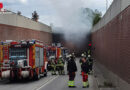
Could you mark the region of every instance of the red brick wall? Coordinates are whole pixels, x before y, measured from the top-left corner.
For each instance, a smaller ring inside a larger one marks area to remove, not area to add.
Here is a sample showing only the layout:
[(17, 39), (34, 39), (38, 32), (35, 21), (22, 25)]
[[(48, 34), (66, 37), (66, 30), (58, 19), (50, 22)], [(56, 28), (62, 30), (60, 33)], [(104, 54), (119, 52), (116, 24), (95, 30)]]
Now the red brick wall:
[(6, 25), (0, 24), (0, 39), (1, 41), (8, 40), (23, 40), (32, 39), (36, 39), (40, 40), (44, 42), (44, 44), (51, 44), (52, 40), (52, 33), (50, 33), (42, 31), (38, 31), (25, 28), (18, 27)]
[(129, 83), (130, 83), (130, 6), (123, 11), (111, 21), (109, 23), (99, 30), (95, 31), (97, 32), (92, 33), (92, 38), (93, 44), (95, 48), (95, 51), (93, 51), (94, 56), (99, 62), (103, 64), (110, 70)]

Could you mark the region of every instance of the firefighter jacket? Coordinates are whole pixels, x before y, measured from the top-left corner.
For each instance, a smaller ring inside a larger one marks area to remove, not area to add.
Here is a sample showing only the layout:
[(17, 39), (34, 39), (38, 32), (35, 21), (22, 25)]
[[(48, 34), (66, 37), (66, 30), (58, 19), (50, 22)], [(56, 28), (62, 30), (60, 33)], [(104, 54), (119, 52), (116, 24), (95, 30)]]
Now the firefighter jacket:
[(77, 67), (75, 61), (72, 59), (68, 61), (67, 67), (67, 71), (70, 72), (76, 72), (77, 71)]
[(64, 63), (62, 61), (58, 61), (57, 65), (55, 66), (64, 66)]
[(82, 72), (87, 73), (89, 72), (89, 65), (87, 61), (86, 62), (82, 62), (81, 68)]
[(89, 65), (92, 65), (93, 63), (93, 59), (91, 58), (87, 58)]

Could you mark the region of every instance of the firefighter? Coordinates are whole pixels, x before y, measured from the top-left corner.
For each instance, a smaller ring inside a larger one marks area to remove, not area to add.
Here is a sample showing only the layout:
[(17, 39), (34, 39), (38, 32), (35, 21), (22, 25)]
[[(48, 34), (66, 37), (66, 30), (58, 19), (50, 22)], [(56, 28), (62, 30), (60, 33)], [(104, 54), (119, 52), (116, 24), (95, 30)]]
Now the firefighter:
[(58, 59), (57, 66), (59, 75), (64, 75), (65, 74), (64, 67), (64, 62), (62, 58), (62, 56), (60, 56), (59, 61)]
[(81, 55), (81, 59), (80, 59), (79, 63), (82, 64), (82, 59), (83, 57), (87, 57), (86, 51), (85, 53), (84, 51)]
[(70, 58), (70, 55), (66, 55), (66, 61), (68, 62)]
[(51, 60), (51, 65), (52, 69), (51, 72), (52, 70), (52, 75), (56, 75), (56, 64), (54, 60), (54, 59)]
[(73, 51), (72, 55), (74, 58), (75, 60), (76, 57), (74, 52)]
[(82, 64), (82, 58), (87, 56), (83, 53), (82, 52), (81, 57), (79, 61), (80, 64)]
[(80, 58), (79, 63), (82, 64), (82, 58)]
[(76, 86), (74, 84), (74, 80), (76, 75), (75, 72), (77, 71), (77, 67), (73, 56), (72, 55), (69, 61), (68, 60), (67, 69), (69, 77), (68, 86), (69, 87), (75, 88)]
[(86, 56), (87, 58), (87, 53), (86, 52), (83, 53), (85, 58)]
[(83, 88), (85, 88), (89, 87), (88, 78), (89, 66), (89, 65), (85, 57), (83, 57), (82, 60), (83, 61), (81, 66), (82, 74), (83, 84)]
[(88, 59), (87, 57), (89, 65), (89, 74), (92, 74), (93, 70), (92, 72), (93, 62), (93, 58), (92, 60), (91, 55), (88, 55)]
[[(83, 61), (82, 62), (82, 58), (86, 57), (85, 53), (83, 53), (82, 52), (81, 57), (79, 61), (80, 65), (82, 65)], [(81, 73), (80, 75), (82, 75), (82, 70)]]
[(91, 50), (89, 48), (88, 53), (88, 55), (91, 55)]

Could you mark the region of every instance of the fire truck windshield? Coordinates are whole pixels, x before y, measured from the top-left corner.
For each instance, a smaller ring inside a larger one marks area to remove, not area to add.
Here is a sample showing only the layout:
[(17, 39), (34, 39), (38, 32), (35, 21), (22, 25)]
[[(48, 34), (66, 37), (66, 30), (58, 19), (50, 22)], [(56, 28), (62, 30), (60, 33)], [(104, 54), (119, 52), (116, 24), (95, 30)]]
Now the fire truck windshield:
[(26, 48), (18, 47), (16, 48), (10, 48), (9, 51), (9, 59), (12, 60), (16, 60), (27, 59), (27, 49)]

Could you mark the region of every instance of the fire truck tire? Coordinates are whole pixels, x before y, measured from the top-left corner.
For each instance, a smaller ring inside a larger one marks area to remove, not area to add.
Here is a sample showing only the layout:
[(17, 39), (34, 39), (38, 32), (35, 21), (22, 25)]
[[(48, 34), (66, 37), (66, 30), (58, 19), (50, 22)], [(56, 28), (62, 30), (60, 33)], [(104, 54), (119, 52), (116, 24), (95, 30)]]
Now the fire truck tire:
[(30, 70), (30, 74), (29, 79), (32, 80), (34, 76), (33, 70)]
[(36, 71), (34, 74), (34, 80), (39, 80), (41, 76), (39, 75), (41, 74), (36, 74)]
[(47, 70), (45, 70), (44, 75), (44, 77), (47, 77)]
[(10, 76), (9, 80), (12, 82), (13, 81), (15, 81), (14, 76), (14, 72), (12, 71), (10, 71)]
[(37, 76), (36, 74), (36, 80), (39, 80), (41, 78), (39, 73)]

